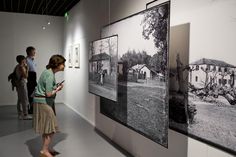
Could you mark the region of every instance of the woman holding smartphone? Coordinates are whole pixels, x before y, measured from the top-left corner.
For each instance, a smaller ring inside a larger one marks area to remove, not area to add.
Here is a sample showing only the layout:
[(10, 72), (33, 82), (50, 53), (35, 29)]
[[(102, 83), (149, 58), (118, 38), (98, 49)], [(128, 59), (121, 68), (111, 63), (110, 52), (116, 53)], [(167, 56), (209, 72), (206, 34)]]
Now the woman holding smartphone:
[(56, 116), (53, 110), (54, 103), (56, 95), (56, 93), (60, 91), (63, 87), (63, 84), (56, 85), (55, 74), (56, 73), (60, 71), (64, 71), (65, 63), (66, 59), (63, 56), (59, 55), (53, 55), (50, 59), (48, 65), (46, 66), (46, 70), (43, 71), (40, 77), (35, 91), (34, 102), (34, 118), (33, 122), (36, 133), (38, 133), (42, 134), (43, 144), (42, 149), (40, 152), (40, 157), (53, 157), (57, 152), (52, 149), (49, 148), (54, 133), (58, 132), (58, 128)]

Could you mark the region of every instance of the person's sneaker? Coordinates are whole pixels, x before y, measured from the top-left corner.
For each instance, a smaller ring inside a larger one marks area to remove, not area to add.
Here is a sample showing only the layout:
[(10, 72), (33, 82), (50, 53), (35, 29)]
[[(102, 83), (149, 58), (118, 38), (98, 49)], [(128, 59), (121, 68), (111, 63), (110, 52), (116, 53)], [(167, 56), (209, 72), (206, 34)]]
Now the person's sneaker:
[(32, 116), (26, 115), (24, 115), (23, 118), (23, 120), (32, 120)]

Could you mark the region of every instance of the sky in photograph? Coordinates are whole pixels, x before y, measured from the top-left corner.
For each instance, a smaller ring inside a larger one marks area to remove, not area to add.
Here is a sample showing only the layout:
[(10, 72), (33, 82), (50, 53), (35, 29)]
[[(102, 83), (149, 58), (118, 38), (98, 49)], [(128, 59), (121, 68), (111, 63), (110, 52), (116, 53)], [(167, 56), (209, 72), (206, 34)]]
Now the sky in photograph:
[(208, 4), (185, 14), (186, 18), (189, 18), (190, 24), (190, 62), (193, 62), (199, 59), (204, 58), (215, 59), (224, 61), (230, 64), (236, 65), (236, 6), (236, 0), (219, 0), (217, 1), (212, 1)]
[[(175, 14), (176, 17), (173, 18), (172, 25), (175, 23), (182, 24), (186, 23), (190, 23), (190, 31), (189, 54), (189, 61), (190, 63), (202, 58), (206, 58), (219, 60), (224, 61), (230, 64), (236, 65), (236, 8), (236, 0), (211, 0), (205, 1), (203, 6), (199, 4), (204, 2), (203, 1), (196, 1), (192, 4), (193, 0), (188, 3), (183, 5), (188, 6), (191, 10), (187, 9), (183, 9), (179, 15)], [(142, 27), (141, 22), (143, 18), (142, 13), (137, 15), (133, 16), (103, 28), (102, 33), (102, 37), (118, 34), (118, 56), (120, 57), (129, 50), (146, 51), (149, 55), (153, 55), (157, 51), (154, 45), (152, 36), (150, 36), (150, 40), (145, 40), (142, 35)], [(181, 41), (181, 35), (175, 38), (179, 38)], [(176, 18), (180, 16), (181, 14), (181, 18)]]
[(142, 35), (143, 28), (142, 27), (141, 22), (143, 18), (143, 14), (140, 14), (136, 15), (116, 23), (102, 29), (102, 35), (103, 37), (107, 36), (114, 35), (118, 34), (118, 57), (120, 57), (124, 54), (129, 50), (135, 50), (136, 52), (141, 51), (146, 51), (147, 53), (148, 54), (152, 56), (157, 52), (157, 49), (155, 47), (152, 35), (150, 35), (150, 39), (149, 40), (145, 40)]
[[(104, 53), (112, 55), (115, 55), (117, 52), (117, 36), (113, 36), (111, 37), (99, 40), (93, 42), (94, 52), (94, 54)], [(109, 52), (109, 46), (108, 42), (110, 42), (110, 45), (112, 46), (112, 50), (114, 51)], [(113, 54), (110, 54), (111, 53)]]

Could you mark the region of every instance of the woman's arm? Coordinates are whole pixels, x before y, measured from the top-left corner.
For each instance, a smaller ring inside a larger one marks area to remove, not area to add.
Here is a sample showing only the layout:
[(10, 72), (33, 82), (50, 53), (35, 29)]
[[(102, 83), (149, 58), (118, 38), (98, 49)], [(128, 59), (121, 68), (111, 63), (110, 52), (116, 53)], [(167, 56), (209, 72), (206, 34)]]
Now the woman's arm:
[(63, 88), (63, 84), (62, 84), (57, 87), (57, 88), (50, 92), (46, 93), (46, 97), (52, 97), (53, 96), (59, 91)]
[(20, 66), (20, 69), (22, 78), (23, 78), (27, 79), (28, 77), (28, 66)]

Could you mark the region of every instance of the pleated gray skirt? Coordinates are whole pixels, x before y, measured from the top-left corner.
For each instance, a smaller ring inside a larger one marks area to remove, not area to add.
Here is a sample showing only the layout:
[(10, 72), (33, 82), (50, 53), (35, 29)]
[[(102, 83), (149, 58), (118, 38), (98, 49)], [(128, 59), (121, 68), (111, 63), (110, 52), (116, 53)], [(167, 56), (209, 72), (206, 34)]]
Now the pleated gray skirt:
[(57, 120), (53, 110), (49, 105), (40, 103), (34, 103), (33, 110), (34, 108), (33, 117), (33, 126), (36, 133), (43, 134), (48, 134), (55, 133), (59, 131), (58, 129)]

